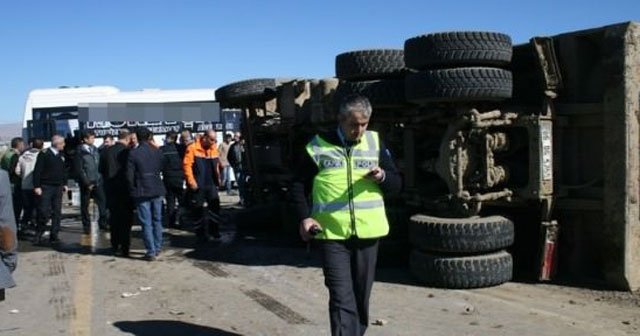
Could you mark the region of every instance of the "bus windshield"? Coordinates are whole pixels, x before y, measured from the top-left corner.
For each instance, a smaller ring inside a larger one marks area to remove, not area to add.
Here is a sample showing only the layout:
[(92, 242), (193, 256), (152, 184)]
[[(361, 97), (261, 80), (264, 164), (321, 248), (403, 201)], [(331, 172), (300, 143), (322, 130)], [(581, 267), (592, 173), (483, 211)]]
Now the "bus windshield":
[(33, 108), (32, 120), (28, 121), (28, 136), (31, 138), (35, 137), (43, 139), (50, 139), (55, 133), (64, 136), (73, 135), (73, 131), (78, 128), (78, 106), (68, 106), (66, 107)]

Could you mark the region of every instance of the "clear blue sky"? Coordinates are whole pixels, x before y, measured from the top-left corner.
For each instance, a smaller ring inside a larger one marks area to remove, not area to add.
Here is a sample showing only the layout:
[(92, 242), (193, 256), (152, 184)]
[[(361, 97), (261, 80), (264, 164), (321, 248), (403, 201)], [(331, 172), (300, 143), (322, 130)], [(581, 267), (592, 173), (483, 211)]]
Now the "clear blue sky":
[(509, 33), (516, 42), (523, 42), (535, 35), (552, 34), (632, 20), (640, 20), (640, 0), (579, 1), (547, 0), (476, 1), (466, 0), (432, 1), (423, 0), (313, 1), (244, 1), (186, 0), (182, 1), (140, 0), (76, 1), (54, 0), (49, 1), (3, 0), (0, 4), (0, 122), (21, 121), (26, 95), (31, 89), (55, 87), (62, 85), (113, 85), (125, 90), (148, 88), (191, 88), (216, 87), (232, 81), (255, 77), (299, 76), (312, 78), (332, 76), (334, 72), (334, 55), (344, 51), (366, 48), (392, 47), (401, 48), (405, 39), (423, 33), (447, 30), (490, 30)]

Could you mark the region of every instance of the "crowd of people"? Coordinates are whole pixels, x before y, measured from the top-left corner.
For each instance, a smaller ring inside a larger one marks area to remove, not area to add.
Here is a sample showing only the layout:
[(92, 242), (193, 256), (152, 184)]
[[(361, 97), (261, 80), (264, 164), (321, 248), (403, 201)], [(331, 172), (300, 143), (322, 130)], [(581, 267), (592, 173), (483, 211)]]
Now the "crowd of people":
[(107, 135), (99, 148), (95, 146), (96, 135), (91, 131), (81, 132), (79, 145), (68, 156), (65, 147), (69, 140), (55, 134), (51, 139), (51, 146), (45, 149), (43, 139), (30, 139), (28, 143), (18, 137), (11, 140), (11, 148), (0, 159), (0, 167), (8, 172), (14, 214), (19, 236), (33, 235), (34, 244), (42, 244), (47, 224), (51, 223), (49, 238), (51, 244), (60, 243), (59, 237), (63, 198), (68, 190), (68, 181), (72, 179), (77, 182), (80, 195), (80, 208), (82, 227), (85, 234), (91, 233), (91, 199), (96, 206), (99, 231), (109, 231), (113, 254), (129, 257), (131, 228), (136, 221), (141, 225), (147, 260), (155, 260), (162, 250), (162, 237), (163, 227), (180, 227), (179, 208), (187, 208), (193, 218), (199, 218), (195, 226), (199, 243), (220, 238), (219, 217), (220, 210), (219, 189), (232, 194), (231, 170), (235, 173), (241, 203), (245, 201), (244, 142), (240, 133), (226, 134), (219, 145), (215, 129), (194, 135), (188, 130), (166, 133), (163, 146), (158, 145), (149, 129), (141, 127), (133, 131), (120, 129), (116, 138)]
[[(329, 291), (329, 316), (332, 335), (364, 335), (369, 325), (369, 302), (374, 282), (379, 243), (389, 232), (384, 200), (385, 195), (398, 194), (402, 188), (402, 177), (395, 165), (390, 152), (377, 132), (367, 130), (373, 110), (370, 101), (364, 96), (355, 95), (345, 97), (339, 106), (337, 127), (316, 134), (309, 140), (295, 165), (293, 180), (290, 186), (289, 202), (299, 223), (299, 233), (303, 241), (316, 240), (320, 247), (325, 284)], [(110, 229), (113, 252), (125, 256), (129, 254), (131, 224), (135, 213), (142, 228), (147, 260), (155, 260), (162, 250), (163, 214), (168, 226), (176, 226), (176, 204), (180, 202), (190, 208), (201, 220), (196, 230), (198, 239), (203, 242), (220, 237), (219, 216), (220, 207), (219, 188), (231, 192), (231, 167), (236, 173), (242, 199), (244, 186), (244, 145), (239, 133), (234, 137), (225, 134), (223, 142), (218, 145), (215, 131), (210, 130), (194, 138), (187, 130), (179, 136), (171, 131), (165, 138), (165, 145), (160, 147), (155, 144), (152, 133), (147, 128), (139, 128), (133, 133), (121, 129), (117, 143), (99, 149), (94, 146), (95, 134), (85, 132), (73, 158), (74, 176), (80, 185), (82, 221), (85, 230), (89, 230), (88, 202), (93, 198), (98, 205), (100, 229)], [(55, 243), (58, 239), (61, 200), (67, 181), (63, 151), (65, 144), (64, 138), (54, 135), (51, 147), (43, 151), (41, 141), (33, 139), (27, 151), (21, 138), (12, 140), (12, 149), (1, 158), (0, 164), (10, 172), (13, 191), (0, 188), (0, 219), (11, 213), (5, 194), (13, 193), (15, 214), (22, 227), (29, 226), (33, 204), (37, 210), (37, 226), (36, 241), (40, 241), (47, 220), (52, 220), (50, 240)], [(4, 253), (4, 266), (0, 265), (0, 288), (13, 285), (10, 274), (15, 268), (15, 245), (3, 232), (10, 229), (0, 223), (0, 252)], [(10, 179), (6, 173), (0, 171), (0, 182)]]

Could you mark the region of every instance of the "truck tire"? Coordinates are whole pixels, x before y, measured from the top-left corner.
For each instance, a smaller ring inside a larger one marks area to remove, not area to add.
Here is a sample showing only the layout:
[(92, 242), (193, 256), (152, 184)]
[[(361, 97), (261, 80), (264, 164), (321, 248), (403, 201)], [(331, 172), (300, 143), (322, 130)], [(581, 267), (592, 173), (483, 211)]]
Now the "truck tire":
[(415, 250), (411, 252), (410, 261), (410, 272), (421, 282), (429, 286), (454, 289), (467, 289), (493, 286), (505, 283), (511, 280), (513, 272), (513, 262), (512, 257), (508, 252), (504, 251), (484, 255), (452, 257), (450, 256), (439, 256)]
[(275, 93), (277, 84), (275, 79), (271, 78), (263, 78), (261, 79), (253, 79), (236, 82), (218, 88), (215, 93), (216, 100), (224, 105), (228, 105), (230, 103), (260, 101), (265, 101), (275, 97)]
[(374, 49), (372, 50), (364, 50), (348, 52), (340, 54), (336, 57), (335, 65), (336, 69), (336, 78), (347, 80), (366, 80), (390, 78), (399, 78), (403, 76), (405, 70), (404, 59), (404, 51), (393, 49)]
[(368, 97), (373, 107), (395, 107), (406, 106), (407, 102), (405, 96), (405, 83), (403, 79), (382, 79), (384, 80), (364, 81), (355, 82), (345, 81), (341, 81), (335, 93), (335, 101), (339, 104), (343, 98), (349, 95), (356, 94), (362, 95)]
[(512, 221), (502, 216), (459, 218), (442, 218), (418, 214), (411, 217), (409, 225), (409, 234), (412, 245), (419, 250), (446, 253), (464, 253), (469, 254), (496, 251), (511, 246), (514, 241), (514, 225)]
[(410, 102), (421, 104), (436, 102), (492, 101), (498, 101), (510, 98), (512, 94), (512, 75), (510, 71), (496, 68), (476, 67), (458, 68), (433, 70), (407, 75), (405, 82), (406, 99)]
[(406, 40), (404, 45), (405, 55), (405, 60), (407, 67), (420, 70), (442, 67), (478, 66), (505, 66), (511, 61), (513, 49), (511, 38), (506, 34), (487, 32), (446, 32), (419, 36)]

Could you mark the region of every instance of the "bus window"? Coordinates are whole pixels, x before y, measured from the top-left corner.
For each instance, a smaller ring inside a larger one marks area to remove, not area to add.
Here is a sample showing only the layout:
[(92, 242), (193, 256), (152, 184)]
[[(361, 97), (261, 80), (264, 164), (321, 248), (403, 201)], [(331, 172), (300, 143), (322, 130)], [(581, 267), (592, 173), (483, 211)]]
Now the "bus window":
[(66, 136), (74, 133), (78, 126), (77, 117), (78, 119), (78, 110), (76, 106), (70, 106), (66, 107), (38, 108), (33, 109), (33, 119), (28, 122), (29, 137), (37, 137), (43, 139), (49, 139), (55, 134)]

